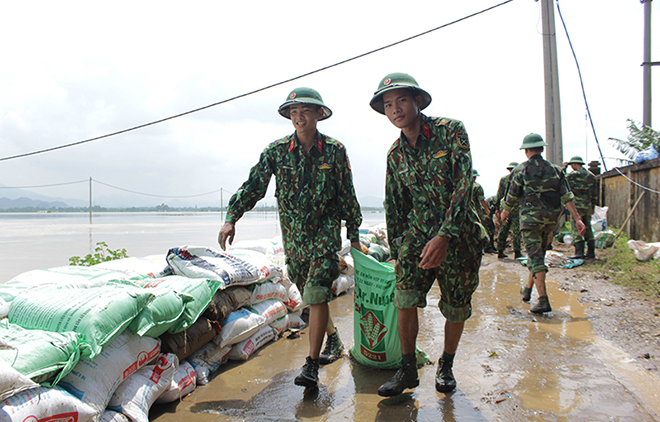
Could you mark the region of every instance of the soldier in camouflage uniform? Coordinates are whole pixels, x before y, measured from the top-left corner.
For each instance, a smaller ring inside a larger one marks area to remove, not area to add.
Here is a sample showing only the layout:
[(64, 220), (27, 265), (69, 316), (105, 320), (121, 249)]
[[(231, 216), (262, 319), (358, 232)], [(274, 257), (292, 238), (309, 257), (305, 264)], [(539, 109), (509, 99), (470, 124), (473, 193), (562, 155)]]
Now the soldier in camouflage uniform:
[(585, 259), (584, 249), (586, 240), (587, 248), (586, 258), (595, 258), (595, 242), (593, 232), (591, 226), (591, 217), (595, 210), (595, 206), (598, 200), (597, 183), (596, 178), (590, 171), (583, 167), (585, 163), (580, 156), (574, 156), (570, 161), (564, 164), (565, 166), (570, 165), (573, 171), (567, 174), (566, 178), (575, 197), (574, 202), (582, 221), (586, 227), (586, 232), (584, 237), (580, 236), (576, 229), (571, 224), (571, 231), (576, 254), (570, 258)]
[(472, 162), (468, 137), (462, 122), (448, 118), (428, 117), (420, 112), (431, 103), (431, 96), (419, 87), (414, 78), (404, 73), (393, 73), (382, 79), (370, 103), (374, 110), (387, 116), (391, 123), (402, 131), (388, 152), (387, 161), (385, 213), (391, 254), (395, 258), (396, 287), (393, 303), (397, 310), (397, 326), (401, 343), (402, 359), (401, 366), (394, 377), (380, 387), (377, 393), (382, 396), (397, 396), (405, 390), (419, 385), (416, 363), (416, 339), (419, 327), (417, 307), (426, 307), (426, 296), (434, 281), (438, 281), (442, 294), (439, 303), (440, 312), (446, 317), (444, 351), (439, 361), (435, 384), (437, 391), (445, 392), (453, 390), (456, 386), (452, 365), (465, 322), (471, 315), (471, 298), (478, 285), (479, 279), (478, 273), (487, 236), (472, 203)]
[(488, 210), (488, 214), (485, 220), (482, 220), (482, 224), (483, 224), (487, 232), (489, 239), (488, 243), (484, 250), (485, 253), (493, 254), (498, 252), (495, 246), (495, 239), (497, 227), (496, 227), (494, 218), (496, 209), (495, 205), (496, 197), (494, 196), (489, 196), (485, 201)]
[[(235, 223), (265, 195), (272, 175), (276, 180), (276, 194), (288, 275), (301, 291), (304, 303), (310, 306), (309, 329), (309, 355), (301, 373), (295, 380), (295, 384), (307, 387), (317, 386), (319, 364), (329, 363), (340, 357), (343, 347), (330, 317), (328, 304), (333, 298), (331, 287), (333, 282), (339, 275), (338, 251), (341, 247), (341, 220), (346, 221), (347, 235), (353, 247), (360, 248), (358, 229), (362, 221), (361, 211), (355, 194), (351, 170), (346, 149), (340, 142), (317, 131), (317, 122), (329, 118), (332, 113), (316, 90), (302, 87), (294, 89), (278, 110), (282, 116), (292, 121), (296, 132), (270, 144), (261, 154), (259, 161), (250, 171), (249, 178), (230, 199), (225, 223), (220, 232), (218, 240), (224, 251), (226, 239), (231, 244), (235, 234)], [(325, 350), (320, 350), (326, 333), (328, 337)]]
[(503, 176), (500, 180), (496, 197), (496, 206), (499, 208), (496, 214), (496, 218), (500, 227), (497, 242), (498, 258), (506, 258), (507, 256), (504, 252), (510, 231), (512, 235), (514, 254), (515, 259), (522, 257), (521, 248), (522, 239), (519, 222), (519, 211), (517, 206), (510, 212), (507, 221), (504, 222), (500, 221), (499, 217), (501, 210), (501, 203), (506, 197), (507, 192), (509, 188), (513, 169), (519, 164), (516, 162), (512, 162), (506, 167), (510, 175)]
[(515, 167), (507, 196), (503, 204), (502, 220), (506, 221), (510, 212), (518, 202), (520, 209), (520, 225), (528, 257), (527, 264), (530, 274), (527, 285), (520, 289), (524, 301), (530, 301), (532, 288), (536, 286), (540, 301), (529, 310), (534, 313), (551, 312), (545, 284), (547, 269), (544, 260), (549, 240), (553, 234), (563, 203), (573, 216), (580, 234), (584, 234), (585, 229), (573, 201), (573, 195), (560, 167), (556, 166), (542, 158), (543, 147), (547, 145), (539, 134), (530, 133), (524, 139), (521, 147), (529, 160)]
[(473, 169), (473, 179), (474, 177), (472, 195), (473, 204), (482, 224), (485, 228), (489, 238), (487, 247), (484, 250), (485, 253), (494, 253), (495, 251), (493, 244), (493, 238), (495, 229), (491, 214), (490, 207), (485, 199), (483, 187), (475, 179), (480, 176), (476, 169)]

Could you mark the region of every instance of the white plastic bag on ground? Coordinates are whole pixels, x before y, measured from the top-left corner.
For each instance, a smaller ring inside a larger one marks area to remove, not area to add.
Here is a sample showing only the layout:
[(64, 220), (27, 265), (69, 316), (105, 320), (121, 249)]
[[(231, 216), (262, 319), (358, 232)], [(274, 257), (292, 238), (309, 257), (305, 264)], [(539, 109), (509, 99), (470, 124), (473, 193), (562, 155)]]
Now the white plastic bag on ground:
[(85, 422), (100, 419), (100, 412), (87, 405), (60, 387), (51, 388), (36, 388), (24, 391), (6, 399), (0, 405), (0, 422), (45, 422), (66, 421)]
[(635, 256), (637, 260), (642, 261), (646, 261), (652, 259), (656, 253), (660, 250), (660, 243), (656, 244), (648, 244), (642, 241), (634, 240), (630, 239), (627, 243), (628, 247), (634, 251)]
[(71, 372), (61, 380), (60, 385), (76, 397), (96, 410), (100, 417), (116, 388), (129, 376), (143, 366), (147, 364), (157, 357), (160, 351), (160, 341), (149, 337), (140, 337), (126, 331), (109, 344), (103, 350), (94, 360), (81, 360)]
[(276, 299), (269, 299), (247, 307), (247, 309), (263, 317), (264, 321), (261, 325), (267, 325), (271, 323), (277, 319), (287, 314), (287, 310), (284, 304), (280, 301)]
[(149, 410), (158, 397), (168, 388), (178, 368), (178, 358), (173, 354), (160, 354), (154, 364), (144, 366), (119, 385), (108, 404), (107, 408), (121, 413), (127, 416), (132, 422), (149, 422)]
[(243, 308), (231, 313), (225, 320), (222, 325), (222, 331), (212, 340), (222, 347), (231, 345), (242, 341), (258, 331), (260, 327), (264, 325), (265, 319), (260, 315)]
[(192, 365), (186, 360), (180, 362), (179, 367), (170, 384), (162, 394), (157, 398), (155, 403), (170, 403), (181, 399), (192, 392), (196, 387), (196, 373)]
[(233, 345), (229, 354), (229, 359), (234, 360), (248, 360), (251, 355), (257, 350), (275, 338), (277, 332), (270, 326), (263, 327), (256, 333), (249, 338), (243, 341)]

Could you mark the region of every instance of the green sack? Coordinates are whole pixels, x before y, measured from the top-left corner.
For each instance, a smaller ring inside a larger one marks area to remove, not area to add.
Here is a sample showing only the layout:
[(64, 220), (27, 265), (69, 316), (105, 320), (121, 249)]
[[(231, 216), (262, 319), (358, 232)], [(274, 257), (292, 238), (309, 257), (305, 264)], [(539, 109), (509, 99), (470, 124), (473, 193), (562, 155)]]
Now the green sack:
[[(351, 252), (354, 260), (355, 276), (354, 338), (356, 342), (350, 351), (352, 356), (361, 364), (380, 369), (388, 369), (399, 368), (401, 361), (401, 346), (397, 326), (397, 309), (393, 306), (393, 301), (396, 282), (394, 269), (392, 265), (380, 262), (352, 248)], [(428, 358), (424, 352), (417, 348), (417, 365), (428, 363)]]

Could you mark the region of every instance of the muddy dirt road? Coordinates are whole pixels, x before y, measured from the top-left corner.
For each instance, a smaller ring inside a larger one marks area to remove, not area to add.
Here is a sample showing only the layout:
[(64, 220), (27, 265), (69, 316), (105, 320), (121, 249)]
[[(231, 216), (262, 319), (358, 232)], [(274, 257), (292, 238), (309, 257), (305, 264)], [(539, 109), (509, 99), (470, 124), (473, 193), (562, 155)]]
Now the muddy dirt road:
[[(347, 356), (320, 370), (320, 389), (308, 391), (293, 384), (309, 348), (306, 330), (298, 340), (281, 339), (267, 345), (245, 362), (231, 362), (223, 366), (208, 385), (199, 387), (181, 402), (153, 406), (149, 420), (161, 422), (180, 421), (585, 421), (660, 421), (660, 378), (658, 374), (659, 336), (657, 316), (650, 314), (644, 321), (657, 325), (639, 328), (632, 309), (645, 312), (643, 299), (630, 299), (625, 291), (579, 270), (552, 269), (548, 275), (548, 286), (553, 312), (544, 317), (529, 314), (529, 305), (521, 301), (518, 291), (528, 271), (513, 259), (498, 260), (494, 255), (485, 255), (482, 265), (480, 286), (473, 299), (473, 317), (467, 321), (454, 366), (458, 389), (450, 394), (436, 393), (434, 386), (435, 366), (426, 366), (420, 370), (420, 386), (394, 398), (381, 398), (376, 393), (378, 387), (393, 375), (394, 371), (381, 371), (361, 366)], [(430, 293), (429, 306), (420, 312), (419, 346), (435, 361), (442, 352), (442, 330), (444, 320), (437, 307), (439, 292), (436, 286)], [(331, 311), (345, 345), (353, 345), (353, 290), (331, 302)], [(648, 353), (648, 360), (637, 354)]]

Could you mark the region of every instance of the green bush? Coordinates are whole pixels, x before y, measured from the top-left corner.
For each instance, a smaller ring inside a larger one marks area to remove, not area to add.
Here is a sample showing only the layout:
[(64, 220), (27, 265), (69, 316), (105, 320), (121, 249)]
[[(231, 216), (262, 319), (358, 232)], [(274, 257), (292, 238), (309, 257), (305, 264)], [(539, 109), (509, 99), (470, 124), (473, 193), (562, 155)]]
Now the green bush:
[(120, 259), (128, 257), (126, 249), (111, 250), (105, 242), (97, 242), (94, 255), (89, 254), (82, 258), (78, 256), (73, 256), (69, 258), (69, 265), (74, 266), (89, 266), (108, 261)]

